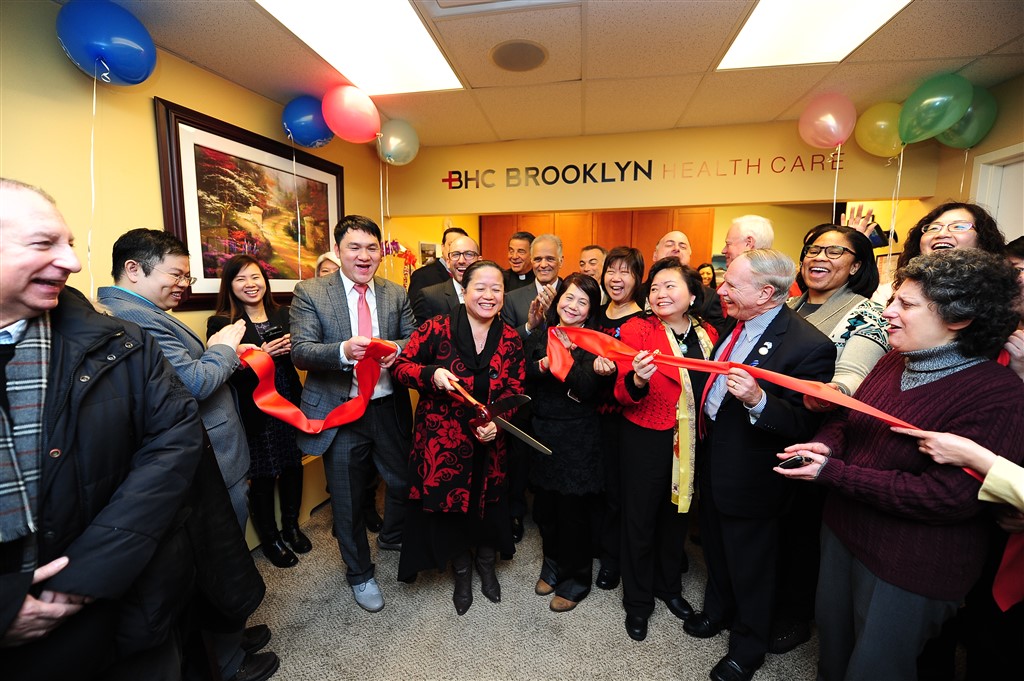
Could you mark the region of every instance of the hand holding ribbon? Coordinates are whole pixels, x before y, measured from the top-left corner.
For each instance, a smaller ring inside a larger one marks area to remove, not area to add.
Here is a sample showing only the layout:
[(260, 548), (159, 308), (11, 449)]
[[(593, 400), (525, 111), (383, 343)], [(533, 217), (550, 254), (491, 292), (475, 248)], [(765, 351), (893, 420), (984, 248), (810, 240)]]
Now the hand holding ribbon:
[(358, 396), (337, 406), (323, 419), (308, 419), (301, 410), (278, 393), (274, 383), (275, 368), (273, 359), (267, 353), (255, 348), (246, 349), (240, 356), (241, 361), (256, 373), (259, 383), (253, 393), (254, 402), (259, 409), (268, 415), (283, 421), (305, 433), (314, 434), (355, 421), (364, 414), (380, 375), (383, 361), (393, 358), (399, 348), (392, 342), (374, 338), (367, 344), (365, 355), (355, 366), (354, 372), (359, 388)]

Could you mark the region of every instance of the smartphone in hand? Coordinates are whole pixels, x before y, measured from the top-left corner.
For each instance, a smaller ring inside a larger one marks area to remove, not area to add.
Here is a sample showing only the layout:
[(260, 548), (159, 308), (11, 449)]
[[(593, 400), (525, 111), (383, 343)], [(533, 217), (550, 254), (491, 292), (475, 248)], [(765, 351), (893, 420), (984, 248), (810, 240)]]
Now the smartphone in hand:
[(781, 461), (778, 465), (779, 468), (786, 469), (793, 469), (802, 467), (811, 463), (813, 463), (813, 459), (801, 455), (797, 455)]

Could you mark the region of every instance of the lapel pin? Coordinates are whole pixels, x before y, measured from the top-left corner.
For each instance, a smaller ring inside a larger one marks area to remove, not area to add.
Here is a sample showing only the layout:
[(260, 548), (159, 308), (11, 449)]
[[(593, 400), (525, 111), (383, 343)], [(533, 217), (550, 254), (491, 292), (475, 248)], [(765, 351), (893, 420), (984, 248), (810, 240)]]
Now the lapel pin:
[(765, 342), (761, 348), (759, 348), (758, 353), (763, 356), (768, 354), (769, 351), (773, 345), (773, 343), (769, 341), (770, 342)]

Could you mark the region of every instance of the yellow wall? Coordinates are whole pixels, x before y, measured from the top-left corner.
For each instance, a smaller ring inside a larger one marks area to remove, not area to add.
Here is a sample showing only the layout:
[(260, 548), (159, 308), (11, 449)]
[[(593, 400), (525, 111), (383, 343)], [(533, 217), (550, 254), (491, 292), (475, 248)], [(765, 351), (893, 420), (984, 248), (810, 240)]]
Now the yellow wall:
[[(0, 175), (40, 186), (53, 195), (77, 238), (76, 249), (86, 268), (70, 284), (86, 292), (94, 286), (110, 284), (111, 248), (118, 235), (135, 227), (163, 228), (153, 97), (160, 97), (279, 141), (286, 142), (281, 123), (282, 106), (160, 50), (156, 70), (144, 83), (133, 87), (97, 86), (96, 115), (92, 115), (93, 81), (68, 59), (57, 42), (55, 24), (60, 5), (52, 2), (0, 2)], [(372, 145), (353, 145), (337, 139), (315, 153), (345, 167), (344, 211), (379, 216), (379, 163)], [(95, 214), (90, 209), (90, 132), (95, 123)], [(181, 313), (187, 324), (204, 334), (207, 312)]]

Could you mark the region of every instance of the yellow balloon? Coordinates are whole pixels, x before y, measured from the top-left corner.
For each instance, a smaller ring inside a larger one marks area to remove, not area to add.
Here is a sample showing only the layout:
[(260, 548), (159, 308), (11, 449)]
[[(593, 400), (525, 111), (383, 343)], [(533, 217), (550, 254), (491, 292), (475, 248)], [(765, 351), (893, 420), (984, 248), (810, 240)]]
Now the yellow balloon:
[(901, 105), (889, 102), (883, 102), (875, 105), (866, 110), (858, 119), (854, 133), (856, 141), (861, 148), (868, 153), (885, 158), (892, 157), (898, 155), (902, 146), (898, 125)]

